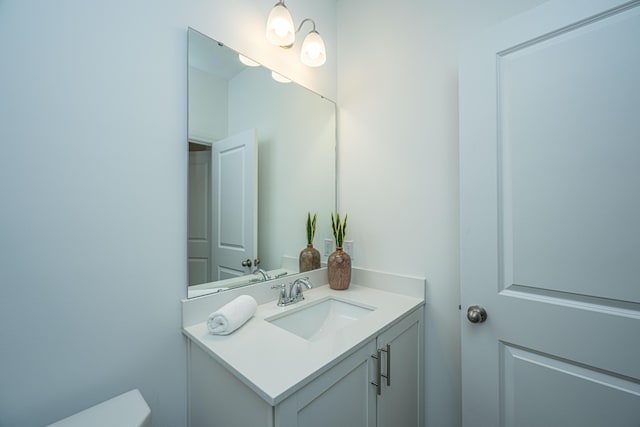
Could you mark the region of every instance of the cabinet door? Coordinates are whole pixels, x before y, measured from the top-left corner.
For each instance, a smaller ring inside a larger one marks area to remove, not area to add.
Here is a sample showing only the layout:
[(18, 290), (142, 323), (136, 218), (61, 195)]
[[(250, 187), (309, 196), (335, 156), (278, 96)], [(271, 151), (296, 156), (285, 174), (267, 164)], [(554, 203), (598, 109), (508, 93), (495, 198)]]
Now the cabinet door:
[(376, 415), (375, 387), (371, 385), (374, 364), (371, 356), (375, 351), (375, 340), (355, 352), (278, 405), (275, 410), (275, 426), (283, 427), (376, 427), (375, 419)]
[(399, 323), (398, 323), (380, 335), (377, 340), (377, 346), (381, 351), (382, 388), (377, 403), (377, 427), (417, 427), (422, 425), (423, 416), (422, 412), (423, 404), (423, 369), (422, 358), (423, 350), (422, 339), (423, 333), (422, 328), (423, 308), (402, 319)]

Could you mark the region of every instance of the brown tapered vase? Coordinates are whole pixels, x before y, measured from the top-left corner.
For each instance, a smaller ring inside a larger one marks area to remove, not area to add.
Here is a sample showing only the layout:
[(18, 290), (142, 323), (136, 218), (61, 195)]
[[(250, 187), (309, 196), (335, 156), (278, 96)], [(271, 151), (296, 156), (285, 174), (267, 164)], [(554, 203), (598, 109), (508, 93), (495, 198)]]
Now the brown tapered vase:
[(345, 252), (344, 252), (342, 247), (338, 247), (329, 257), (327, 262), (328, 274), (328, 280), (330, 288), (336, 290), (344, 290), (349, 288), (351, 277), (351, 257)]
[(318, 250), (314, 248), (312, 244), (307, 244), (307, 247), (300, 252), (299, 259), (299, 272), (304, 272), (312, 270), (319, 269), (321, 264), (321, 258), (320, 254)]

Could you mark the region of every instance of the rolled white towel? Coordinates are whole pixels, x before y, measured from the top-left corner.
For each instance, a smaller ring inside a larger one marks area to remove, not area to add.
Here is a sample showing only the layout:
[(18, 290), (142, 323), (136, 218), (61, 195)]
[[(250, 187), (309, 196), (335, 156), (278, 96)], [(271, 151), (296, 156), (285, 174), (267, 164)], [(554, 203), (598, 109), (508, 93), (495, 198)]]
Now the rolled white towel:
[(220, 335), (228, 335), (244, 324), (249, 319), (253, 316), (257, 308), (257, 303), (255, 299), (248, 295), (241, 295), (209, 315), (207, 322), (207, 326), (210, 333)]

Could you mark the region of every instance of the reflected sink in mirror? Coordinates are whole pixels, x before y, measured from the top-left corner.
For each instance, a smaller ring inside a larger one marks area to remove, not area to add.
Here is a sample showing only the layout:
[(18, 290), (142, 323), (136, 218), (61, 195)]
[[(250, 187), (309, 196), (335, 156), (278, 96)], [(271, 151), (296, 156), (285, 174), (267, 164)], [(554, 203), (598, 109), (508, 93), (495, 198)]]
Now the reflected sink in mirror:
[(373, 311), (374, 307), (332, 297), (323, 299), (265, 319), (267, 321), (283, 329), (309, 341), (317, 341), (357, 321)]

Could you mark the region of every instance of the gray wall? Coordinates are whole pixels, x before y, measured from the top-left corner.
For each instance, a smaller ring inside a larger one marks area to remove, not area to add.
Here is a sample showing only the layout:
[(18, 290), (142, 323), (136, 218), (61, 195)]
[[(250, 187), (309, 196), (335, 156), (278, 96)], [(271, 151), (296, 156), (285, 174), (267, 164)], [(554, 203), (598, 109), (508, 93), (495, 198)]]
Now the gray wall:
[(187, 62), (187, 26), (191, 26), (335, 98), (335, 4), (305, 0), (290, 6), (296, 20), (309, 15), (316, 19), (332, 59), (319, 71), (300, 66), (295, 52), (265, 45), (264, 22), (273, 3), (259, 0), (228, 1), (120, 0), (109, 2), (0, 0), (0, 281), (0, 427), (42, 426), (135, 387), (139, 388), (153, 411), (154, 426), (178, 427), (186, 424), (186, 346), (180, 331), (180, 299), (186, 296)]
[(340, 103), (340, 210), (350, 214), (350, 237), (356, 242), (356, 266), (428, 277), (427, 341), (427, 420), (431, 426), (454, 426), (460, 423), (460, 347), (459, 334), (457, 106), (457, 52), (460, 41), (484, 27), (541, 2), (537, 0), (445, 1), (383, 0), (297, 1), (289, 4), (296, 23), (306, 16), (314, 18), (327, 45), (328, 61), (321, 69), (307, 69), (298, 62), (296, 52), (265, 45), (263, 24), (273, 3), (260, 0), (123, 1), (108, 2), (0, 0), (0, 287), (0, 426), (41, 426), (132, 388), (139, 388), (152, 408), (155, 426), (183, 426), (186, 419), (186, 354), (180, 327), (179, 300), (186, 295), (186, 126), (187, 26), (191, 26), (264, 63)]
[(459, 426), (461, 401), (460, 368), (459, 254), (457, 61), (460, 42), (494, 23), (539, 4), (541, 0), (399, 0), (391, 2), (380, 0), (342, 0), (338, 3), (338, 94), (340, 133), (340, 209), (350, 215), (349, 237), (355, 241), (356, 265), (379, 270), (423, 276), (428, 280), (426, 320), (426, 416), (428, 427)]

